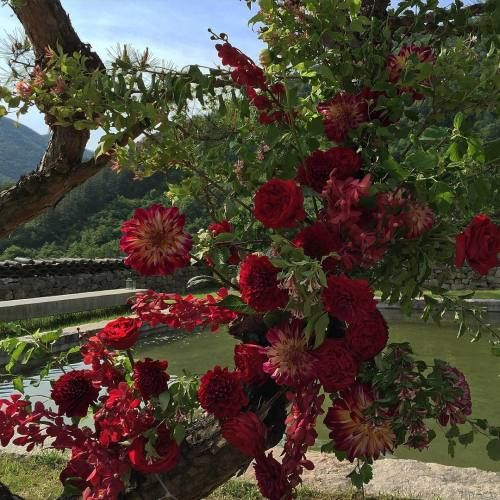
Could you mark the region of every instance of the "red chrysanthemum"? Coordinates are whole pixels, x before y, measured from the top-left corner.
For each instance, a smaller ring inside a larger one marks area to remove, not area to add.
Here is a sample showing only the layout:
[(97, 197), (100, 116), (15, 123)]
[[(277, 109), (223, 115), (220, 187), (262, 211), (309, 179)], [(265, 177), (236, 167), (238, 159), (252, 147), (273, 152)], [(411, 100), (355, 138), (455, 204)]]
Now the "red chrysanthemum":
[(92, 379), (92, 372), (89, 370), (75, 370), (66, 373), (59, 377), (52, 386), (51, 397), (59, 408), (59, 413), (64, 414), (69, 417), (82, 417), (86, 416), (90, 405), (94, 403), (97, 399), (99, 392), (98, 388), (94, 387)]
[(382, 314), (376, 309), (372, 312), (359, 318), (355, 318), (348, 326), (346, 330), (346, 342), (357, 359), (364, 361), (371, 359), (383, 350), (387, 343), (388, 339), (388, 326)]
[(266, 499), (273, 500), (292, 500), (292, 487), (287, 478), (286, 472), (282, 465), (273, 457), (272, 452), (267, 455), (259, 456), (254, 465), (255, 474), (259, 490)]
[(339, 252), (342, 246), (341, 238), (337, 227), (324, 222), (316, 222), (301, 230), (293, 239), (293, 244), (297, 247), (303, 248), (304, 254), (310, 257), (318, 259), (333, 252)]
[(198, 399), (203, 409), (219, 418), (234, 417), (240, 412), (241, 408), (247, 405), (249, 401), (247, 396), (244, 391), (241, 378), (237, 372), (231, 372), (226, 368), (222, 369), (220, 366), (216, 366), (213, 371), (211, 370), (201, 377), (198, 392)]
[(178, 268), (189, 265), (190, 259), (189, 253), (192, 246), (192, 237), (184, 231), (185, 216), (180, 214), (179, 210), (174, 207), (167, 208), (159, 204), (154, 204), (149, 207), (136, 209), (132, 218), (124, 222), (121, 229), (123, 236), (120, 240), (120, 249), (128, 255), (124, 262), (143, 275), (165, 275), (172, 274)]
[(329, 276), (327, 281), (328, 285), (323, 292), (322, 297), (325, 310), (335, 317), (343, 321), (351, 322), (360, 319), (376, 310), (376, 303), (373, 292), (366, 280), (352, 279), (344, 275), (339, 276)]
[(221, 221), (212, 223), (208, 226), (208, 230), (215, 236), (225, 233), (229, 233), (232, 232), (232, 227), (228, 220), (223, 220)]
[(222, 436), (233, 446), (246, 456), (254, 458), (264, 453), (265, 449), (266, 427), (255, 413), (251, 412), (243, 412), (223, 423), (221, 430)]
[(338, 143), (342, 143), (346, 138), (349, 131), (356, 128), (361, 124), (367, 121), (367, 107), (366, 100), (359, 95), (355, 95), (347, 93), (339, 93), (333, 98), (318, 105), (318, 110), (323, 117), (323, 123), (327, 137), (332, 140)]
[(456, 236), (456, 250), (454, 266), (461, 267), (466, 259), (470, 267), (480, 274), (484, 275), (488, 274), (489, 270), (499, 265), (500, 261), (498, 255), (500, 252), (500, 227), (491, 222), (490, 218), (483, 214), (478, 214), (472, 220), (462, 233)]
[(345, 389), (354, 383), (358, 370), (358, 364), (342, 339), (331, 339), (327, 338), (313, 353), (318, 361), (317, 368), (317, 375), (325, 391), (329, 393)]
[(108, 323), (97, 335), (98, 339), (105, 345), (114, 349), (128, 349), (134, 346), (139, 337), (139, 329), (142, 324), (142, 322), (136, 318), (130, 317), (120, 317)]
[(325, 419), (325, 425), (331, 430), (330, 437), (334, 440), (336, 449), (343, 451), (347, 454), (347, 458), (351, 461), (357, 458), (372, 459), (377, 459), (380, 455), (393, 450), (396, 441), (396, 437), (391, 427), (390, 422), (381, 415), (371, 415), (366, 411), (373, 406), (374, 400), (373, 393), (367, 385), (356, 383), (343, 391), (330, 408)]
[(240, 374), (242, 381), (248, 383), (262, 383), (268, 378), (266, 373), (263, 370), (263, 365), (267, 360), (267, 356), (264, 347), (257, 345), (244, 343), (242, 344), (237, 344), (234, 349), (234, 359), (235, 365)]
[(169, 376), (166, 372), (169, 363), (165, 360), (154, 360), (147, 358), (143, 361), (136, 361), (133, 372), (133, 378), (136, 389), (138, 390), (144, 400), (148, 400), (153, 396), (157, 396), (166, 390)]
[(288, 301), (288, 295), (286, 291), (279, 288), (278, 283), (277, 276), (279, 269), (272, 265), (268, 257), (251, 254), (243, 261), (240, 268), (239, 283), (241, 293), (241, 297), (244, 302), (259, 312), (264, 312), (284, 307)]
[(130, 447), (128, 455), (131, 464), (134, 469), (144, 474), (163, 473), (172, 469), (177, 463), (180, 457), (180, 449), (177, 443), (172, 437), (169, 429), (163, 423), (155, 429), (155, 434), (156, 439), (153, 446), (157, 456), (152, 456), (147, 454), (146, 449), (147, 439), (142, 436), (135, 439)]
[(357, 153), (350, 148), (340, 147), (334, 147), (326, 151), (315, 150), (305, 161), (305, 167), (303, 164), (299, 169), (297, 179), (301, 184), (310, 186), (316, 191), (321, 193), (332, 173), (338, 179), (345, 179), (349, 177), (354, 177), (359, 171), (361, 164), (361, 159)]
[(283, 323), (270, 329), (267, 334), (267, 339), (271, 345), (266, 350), (268, 360), (263, 366), (263, 370), (271, 376), (280, 385), (301, 386), (314, 378), (315, 374), (315, 360), (308, 348), (301, 321), (295, 320), (290, 323)]
[(303, 205), (303, 193), (294, 180), (271, 179), (261, 186), (257, 191), (255, 195), (255, 200), (254, 215), (265, 227), (272, 228), (290, 228), (295, 226), (306, 217)]
[(407, 70), (412, 56), (416, 57), (419, 63), (433, 63), (435, 60), (435, 55), (430, 47), (421, 47), (413, 44), (409, 46), (403, 46), (400, 50), (398, 54), (391, 54), (388, 58), (386, 66), (389, 78), (392, 83), (396, 83), (400, 80), (402, 73)]
[(433, 227), (435, 220), (435, 214), (428, 206), (412, 201), (408, 201), (404, 215), (404, 223), (407, 230), (405, 237), (408, 239), (414, 239), (420, 237), (425, 232), (429, 230)]

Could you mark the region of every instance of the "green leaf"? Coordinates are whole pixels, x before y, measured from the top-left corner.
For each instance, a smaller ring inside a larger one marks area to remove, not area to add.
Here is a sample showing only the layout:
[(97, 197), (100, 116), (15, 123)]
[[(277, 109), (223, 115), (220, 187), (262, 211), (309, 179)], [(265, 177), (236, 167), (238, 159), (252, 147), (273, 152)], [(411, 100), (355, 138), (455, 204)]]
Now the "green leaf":
[(177, 423), (174, 428), (172, 433), (173, 437), (177, 443), (178, 444), (180, 444), (184, 439), (186, 434), (186, 430), (185, 426), (179, 423)]
[(400, 181), (406, 179), (409, 175), (409, 171), (403, 167), (391, 156), (390, 156), (383, 162), (383, 166), (391, 173), (391, 175), (395, 178)]
[(19, 376), (12, 380), (12, 382), (14, 389), (24, 394), (24, 387), (23, 378)]
[(158, 398), (159, 400), (160, 408), (164, 411), (166, 410), (170, 402), (171, 396), (170, 392), (167, 390), (160, 394)]
[(0, 106), (0, 117), (2, 117), (6, 115), (7, 115), (7, 110), (5, 106), (1, 105)]
[(485, 162), (490, 163), (500, 159), (500, 139), (496, 139), (498, 140), (491, 141), (484, 144), (484, 148)]
[(241, 297), (234, 295), (229, 295), (214, 305), (228, 309), (237, 312), (241, 314), (246, 314), (250, 315), (255, 314), (254, 310), (242, 301)]
[(497, 439), (490, 440), (487, 445), (487, 447), (486, 447), (489, 458), (495, 461), (500, 461), (500, 438), (495, 438)]
[(465, 446), (469, 445), (470, 444), (474, 441), (474, 432), (472, 431), (468, 432), (468, 433), (458, 436), (458, 439), (459, 443)]
[(453, 121), (453, 125), (455, 129), (460, 130), (461, 127), (464, 119), (464, 115), (462, 112), (458, 112), (455, 116)]
[(328, 327), (330, 319), (327, 313), (323, 313), (316, 322), (314, 326), (315, 337), (314, 342), (314, 347), (316, 348), (322, 344), (326, 336), (326, 330)]

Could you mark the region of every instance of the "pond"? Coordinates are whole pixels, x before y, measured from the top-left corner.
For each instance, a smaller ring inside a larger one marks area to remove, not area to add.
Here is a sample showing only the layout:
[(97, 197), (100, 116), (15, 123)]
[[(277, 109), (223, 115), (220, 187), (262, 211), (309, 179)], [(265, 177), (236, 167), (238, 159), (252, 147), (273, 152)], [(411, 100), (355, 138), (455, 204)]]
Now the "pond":
[[(500, 424), (500, 386), (499, 382), (500, 366), (499, 358), (492, 357), (486, 340), (471, 344), (466, 338), (456, 340), (456, 327), (452, 325), (445, 325), (440, 328), (419, 322), (399, 321), (390, 321), (390, 342), (410, 342), (416, 354), (426, 361), (432, 362), (434, 356), (443, 359), (464, 372), (471, 386), (473, 405), (473, 416), (490, 420), (493, 424)], [(217, 333), (203, 332), (185, 334), (171, 333), (165, 337), (146, 337), (137, 348), (136, 357), (147, 357), (168, 359), (170, 374), (180, 374), (184, 368), (194, 374), (201, 374), (216, 364), (223, 366), (233, 366), (233, 347), (236, 341), (222, 331)], [(436, 424), (435, 429), (438, 436), (427, 451), (420, 452), (400, 447), (396, 452), (396, 457), (417, 459), (423, 461), (466, 467), (477, 467), (481, 469), (500, 472), (500, 462), (494, 462), (488, 458), (485, 448), (487, 439), (476, 435), (474, 443), (465, 448), (457, 444), (455, 459), (447, 454), (447, 441), (441, 428)], [(47, 381), (36, 387), (27, 387), (27, 393), (35, 396), (43, 396), (51, 390)], [(318, 447), (328, 439), (328, 430), (322, 426), (319, 430)], [(0, 384), (0, 398), (12, 392), (11, 384)], [(50, 376), (55, 377), (60, 375), (55, 369)]]

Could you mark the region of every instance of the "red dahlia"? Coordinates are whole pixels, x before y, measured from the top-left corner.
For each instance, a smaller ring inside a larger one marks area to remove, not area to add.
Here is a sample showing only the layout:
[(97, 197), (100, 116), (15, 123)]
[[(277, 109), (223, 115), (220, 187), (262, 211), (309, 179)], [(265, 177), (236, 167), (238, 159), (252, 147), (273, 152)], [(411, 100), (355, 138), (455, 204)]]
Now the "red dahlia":
[(87, 415), (88, 407), (96, 401), (99, 393), (98, 388), (94, 387), (92, 380), (92, 370), (75, 370), (64, 374), (57, 379), (53, 385), (51, 393), (51, 397), (59, 408), (59, 413), (64, 414), (69, 417), (83, 417)]
[(130, 317), (120, 317), (108, 323), (97, 335), (98, 339), (105, 345), (114, 349), (128, 349), (134, 346), (139, 337), (139, 329), (142, 324), (142, 322), (136, 318)]
[(303, 248), (304, 254), (310, 257), (318, 259), (333, 252), (340, 252), (342, 247), (342, 243), (338, 229), (336, 226), (321, 222), (316, 222), (311, 225), (304, 228), (294, 237), (293, 244), (297, 247)]
[(215, 236), (225, 233), (229, 233), (232, 232), (232, 227), (228, 220), (223, 220), (221, 221), (212, 223), (208, 226), (208, 230)]
[(240, 409), (248, 404), (248, 398), (244, 391), (241, 379), (237, 372), (229, 372), (227, 368), (222, 369), (220, 366), (216, 366), (213, 371), (211, 370), (201, 377), (198, 392), (198, 399), (203, 409), (219, 418), (235, 417), (240, 411)]
[(254, 465), (255, 474), (259, 490), (265, 499), (274, 500), (292, 500), (292, 487), (287, 478), (286, 470), (273, 456), (271, 451), (267, 456), (265, 455), (258, 457)]
[(322, 297), (325, 310), (335, 317), (343, 321), (351, 322), (362, 318), (376, 310), (376, 303), (373, 292), (366, 280), (351, 279), (345, 275), (339, 276), (329, 276), (327, 281), (328, 287), (324, 289)]
[(165, 360), (154, 360), (147, 358), (143, 361), (136, 361), (133, 372), (133, 378), (136, 389), (138, 390), (144, 400), (149, 400), (153, 396), (157, 396), (166, 390), (169, 377), (165, 370), (167, 369), (169, 363)]
[(371, 359), (384, 349), (388, 340), (388, 327), (383, 315), (376, 309), (362, 318), (356, 319), (349, 324), (346, 330), (346, 341), (356, 358), (363, 362)]
[(327, 137), (335, 142), (340, 143), (344, 142), (349, 131), (356, 128), (361, 124), (367, 121), (368, 117), (368, 113), (366, 100), (362, 96), (345, 93), (339, 93), (333, 98), (318, 105), (318, 110), (323, 117), (323, 123)]
[(241, 293), (241, 297), (244, 302), (259, 312), (264, 312), (284, 307), (288, 301), (288, 295), (286, 291), (279, 288), (278, 283), (277, 276), (279, 269), (272, 265), (268, 257), (251, 254), (242, 263), (240, 269), (239, 284)]
[(406, 238), (409, 239), (414, 239), (420, 237), (425, 232), (429, 230), (433, 227), (435, 220), (435, 214), (428, 206), (412, 201), (408, 201), (404, 215), (404, 223), (407, 229)]
[(350, 148), (340, 147), (334, 147), (326, 151), (314, 151), (310, 156), (306, 158), (305, 165), (300, 166), (297, 179), (301, 184), (310, 186), (316, 191), (321, 193), (332, 173), (337, 179), (345, 179), (349, 177), (354, 177), (359, 171), (361, 164), (361, 159), (357, 153)]
[(192, 246), (192, 237), (184, 231), (185, 216), (180, 214), (179, 210), (174, 207), (167, 208), (159, 204), (154, 204), (147, 208), (140, 208), (136, 209), (132, 218), (124, 222), (121, 229), (123, 236), (120, 240), (120, 249), (128, 255), (124, 262), (143, 275), (165, 275), (172, 274), (178, 268), (189, 265), (190, 259), (189, 253)]
[(406, 72), (411, 61), (412, 56), (415, 56), (419, 63), (433, 63), (435, 60), (435, 55), (430, 47), (420, 47), (414, 44), (408, 46), (404, 45), (400, 50), (398, 54), (391, 54), (388, 59), (386, 68), (388, 73), (389, 79), (392, 83), (397, 83), (400, 79), (402, 73)]
[(251, 412), (241, 413), (225, 422), (222, 426), (222, 436), (233, 446), (245, 455), (253, 458), (264, 453), (265, 449), (266, 427), (255, 413)]
[(256, 192), (255, 199), (254, 215), (265, 227), (272, 228), (288, 228), (296, 226), (298, 222), (305, 218), (305, 212), (303, 206), (303, 193), (294, 180), (271, 179), (260, 187)]
[(460, 268), (466, 260), (470, 267), (480, 274), (484, 275), (488, 274), (489, 270), (499, 265), (500, 261), (498, 255), (500, 252), (500, 227), (491, 222), (490, 218), (483, 214), (480, 214), (475, 216), (462, 233), (456, 236), (456, 251), (454, 265)]
[(242, 344), (237, 344), (234, 349), (234, 357), (235, 365), (240, 374), (242, 381), (248, 383), (260, 383), (265, 381), (267, 377), (263, 370), (263, 365), (267, 360), (267, 356), (263, 347), (258, 345), (244, 343)]
[(178, 462), (180, 455), (180, 449), (177, 443), (171, 436), (170, 430), (163, 423), (155, 429), (154, 435), (156, 439), (153, 445), (155, 452), (155, 456), (149, 455), (146, 450), (147, 441), (145, 437), (141, 436), (135, 439), (129, 449), (129, 459), (131, 464), (134, 469), (144, 474), (161, 473), (171, 470)]
[(328, 338), (312, 353), (318, 361), (317, 366), (317, 374), (320, 381), (324, 388), (325, 392), (330, 393), (345, 389), (354, 383), (358, 370), (358, 365), (348, 348), (342, 339), (332, 339)]

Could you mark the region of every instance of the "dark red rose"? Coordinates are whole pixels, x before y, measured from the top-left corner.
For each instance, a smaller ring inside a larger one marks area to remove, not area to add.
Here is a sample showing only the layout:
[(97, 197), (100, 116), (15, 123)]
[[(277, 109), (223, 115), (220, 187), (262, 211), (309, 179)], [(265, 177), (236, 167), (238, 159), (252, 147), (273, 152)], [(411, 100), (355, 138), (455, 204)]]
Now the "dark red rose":
[(93, 375), (91, 370), (75, 370), (66, 373), (59, 377), (52, 386), (51, 397), (59, 408), (59, 413), (64, 414), (69, 417), (82, 417), (86, 416), (90, 405), (94, 403), (97, 399), (99, 392), (98, 388), (94, 387), (92, 379)]
[(134, 469), (144, 474), (161, 473), (171, 470), (178, 462), (180, 455), (180, 449), (177, 443), (171, 436), (170, 430), (163, 423), (155, 429), (155, 434), (156, 440), (153, 446), (158, 456), (148, 456), (146, 450), (147, 439), (142, 436), (135, 439), (129, 449), (129, 459), (131, 464)]
[(484, 275), (488, 274), (489, 270), (499, 265), (498, 255), (500, 251), (500, 227), (491, 222), (490, 218), (483, 214), (478, 214), (472, 220), (462, 233), (456, 236), (456, 251), (454, 263), (456, 267), (461, 267), (466, 259), (470, 267), (480, 274)]
[(361, 361), (365, 361), (371, 359), (384, 349), (388, 340), (388, 326), (382, 314), (376, 309), (364, 317), (357, 318), (349, 324), (346, 330), (346, 341), (356, 358)]
[(138, 390), (144, 400), (148, 400), (153, 396), (157, 396), (166, 390), (169, 376), (166, 372), (169, 363), (165, 360), (154, 360), (147, 358), (143, 361), (136, 361), (133, 372), (133, 378), (136, 389)]
[(246, 456), (253, 458), (264, 453), (265, 449), (266, 427), (255, 413), (251, 412), (241, 413), (225, 422), (222, 426), (221, 432), (223, 437), (233, 446)]
[(254, 344), (245, 344), (237, 344), (234, 349), (234, 357), (235, 365), (241, 376), (242, 381), (248, 383), (263, 383), (268, 377), (266, 373), (264, 373), (262, 365), (268, 360), (265, 349), (261, 346)]
[(321, 193), (332, 173), (338, 179), (345, 179), (349, 177), (354, 177), (359, 171), (361, 164), (361, 159), (357, 153), (350, 148), (340, 147), (334, 147), (326, 151), (314, 151), (310, 156), (306, 158), (305, 165), (300, 166), (297, 179), (301, 184), (310, 186), (316, 191)]
[(330, 393), (345, 389), (354, 383), (358, 370), (358, 364), (343, 340), (344, 339), (333, 339), (327, 338), (312, 354), (318, 359), (317, 370), (317, 375), (324, 388), (325, 392)]
[(352, 279), (344, 275), (339, 276), (329, 276), (327, 281), (328, 287), (324, 289), (322, 297), (325, 310), (335, 317), (343, 321), (351, 322), (359, 319), (375, 311), (376, 307), (376, 303), (373, 292), (366, 280)]
[(303, 195), (301, 190), (293, 180), (271, 179), (258, 189), (255, 196), (254, 216), (266, 227), (271, 228), (288, 228), (296, 226), (297, 222), (301, 221), (305, 218), (305, 214), (303, 206)]
[(305, 255), (319, 260), (323, 257), (333, 252), (339, 253), (342, 247), (342, 243), (338, 229), (336, 226), (321, 222), (316, 222), (311, 225), (301, 230), (293, 239), (293, 244), (297, 247), (303, 248)]
[(225, 233), (229, 233), (232, 232), (232, 227), (228, 220), (223, 220), (221, 221), (212, 223), (208, 226), (208, 230), (215, 236)]
[(273, 265), (268, 257), (251, 254), (242, 263), (240, 269), (239, 283), (242, 300), (257, 311), (262, 312), (268, 311), (283, 307), (288, 303), (288, 295), (286, 291), (278, 287), (277, 275), (280, 270)]
[(247, 405), (249, 401), (243, 389), (243, 385), (240, 377), (237, 372), (231, 372), (226, 368), (222, 369), (220, 366), (216, 366), (213, 371), (211, 370), (201, 377), (198, 392), (198, 397), (201, 407), (218, 418), (234, 417), (240, 412), (241, 408)]
[(120, 317), (108, 323), (97, 335), (100, 341), (108, 347), (115, 349), (128, 349), (134, 346), (138, 339), (139, 335), (139, 329), (142, 323), (141, 321), (136, 318), (128, 317)]
[(273, 457), (272, 452), (267, 455), (258, 456), (254, 466), (255, 474), (259, 490), (263, 497), (270, 500), (290, 500), (292, 497), (292, 486), (287, 478), (286, 469)]

